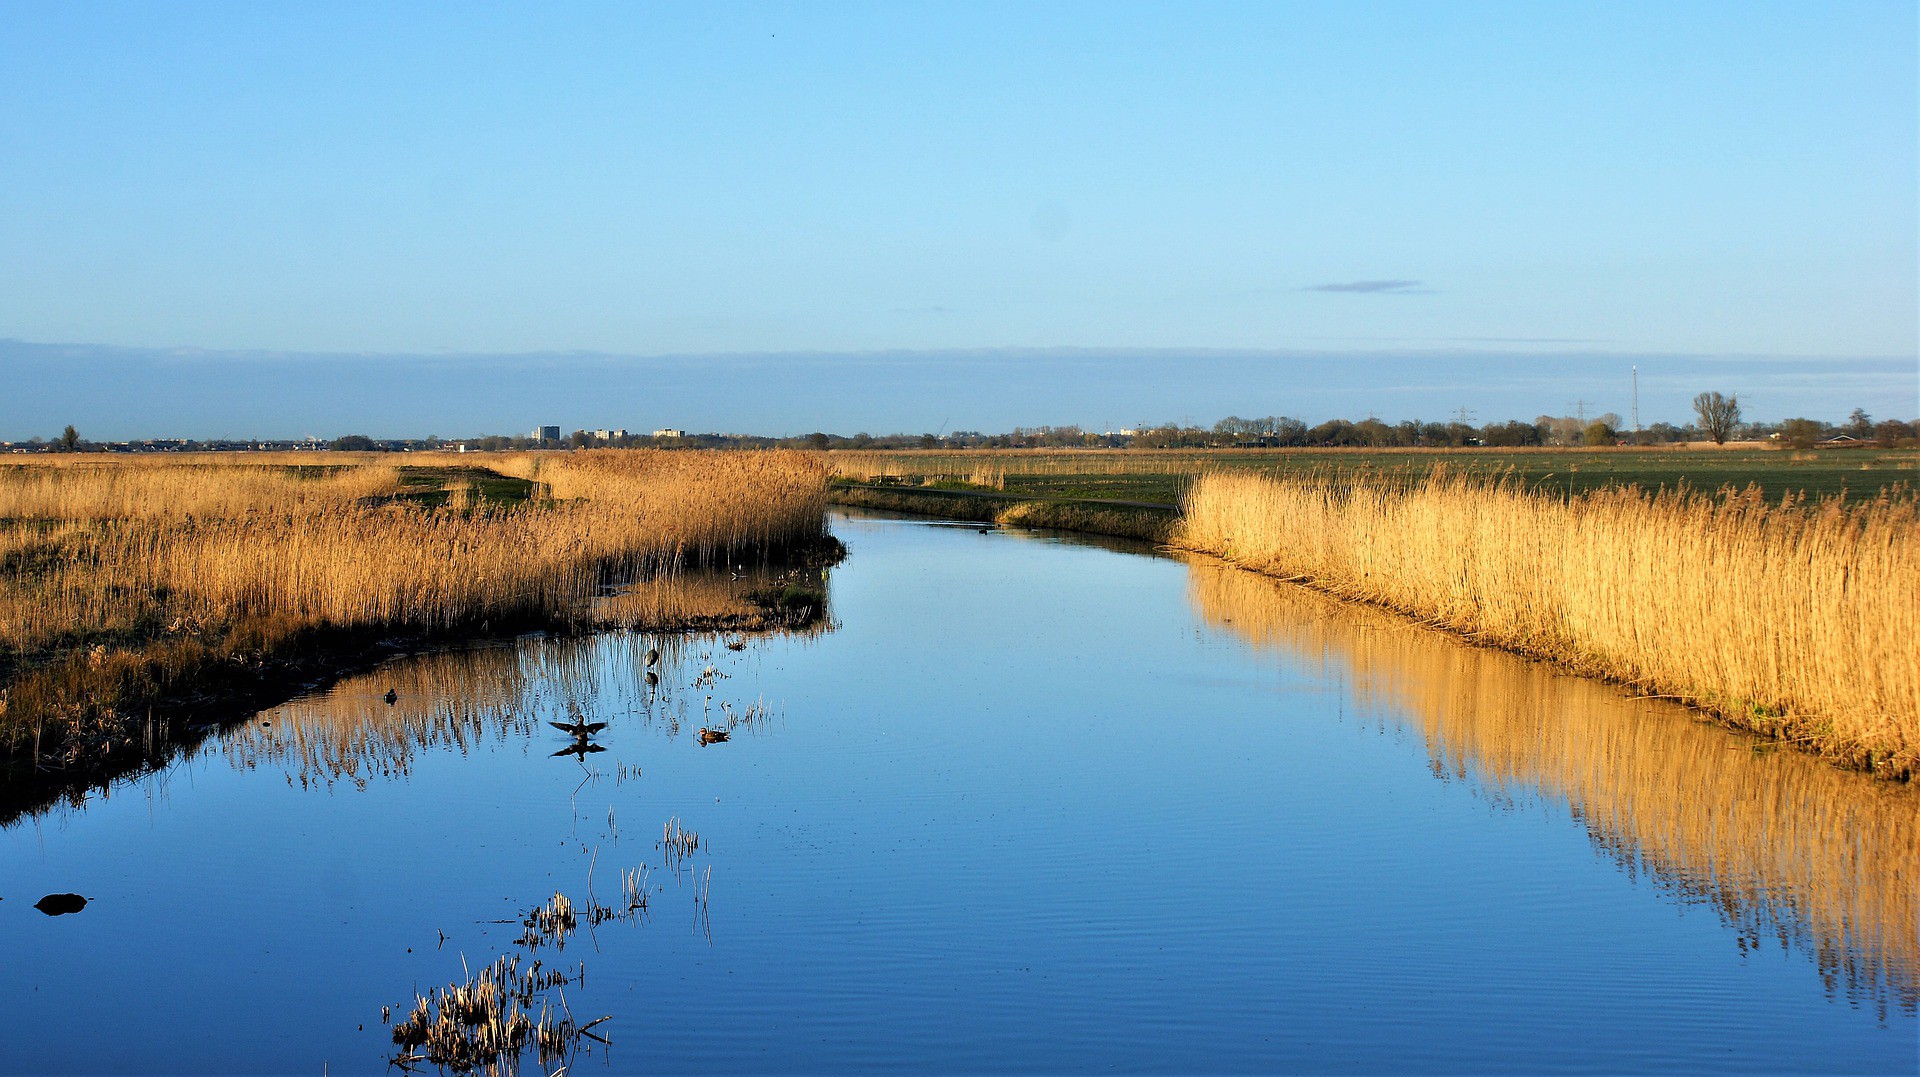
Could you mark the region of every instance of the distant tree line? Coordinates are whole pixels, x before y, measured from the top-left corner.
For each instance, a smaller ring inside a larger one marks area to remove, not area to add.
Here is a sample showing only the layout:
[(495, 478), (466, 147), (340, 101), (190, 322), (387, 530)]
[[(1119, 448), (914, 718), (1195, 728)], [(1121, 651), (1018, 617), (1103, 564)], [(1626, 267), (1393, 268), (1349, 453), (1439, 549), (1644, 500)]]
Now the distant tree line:
[(948, 434), (839, 435), (821, 432), (777, 442), (782, 445), (820, 450), (894, 450), (924, 448), (1228, 448), (1240, 447), (1489, 448), (1655, 445), (1702, 441), (1746, 440), (1804, 446), (1841, 440), (1887, 447), (1913, 446), (1920, 435), (1920, 423), (1889, 419), (1874, 423), (1858, 408), (1843, 425), (1798, 418), (1774, 424), (1740, 422), (1737, 399), (1714, 394), (1701, 403), (1710, 413), (1682, 426), (1660, 421), (1635, 432), (1612, 412), (1590, 417), (1538, 415), (1532, 422), (1510, 420), (1474, 425), (1462, 421), (1438, 422), (1333, 419), (1314, 425), (1282, 415), (1249, 419), (1232, 415), (1208, 426), (1169, 422), (1112, 432), (1092, 432), (1073, 425), (1018, 428), (997, 435), (964, 430)]
[(605, 447), (687, 449), (806, 448), (816, 450), (888, 450), (954, 448), (1188, 448), (1327, 447), (1382, 448), (1504, 448), (1674, 444), (1682, 442), (1744, 440), (1795, 448), (1855, 444), (1889, 448), (1920, 445), (1920, 420), (1874, 419), (1859, 407), (1841, 424), (1801, 417), (1774, 423), (1742, 423), (1737, 397), (1710, 392), (1694, 398), (1695, 421), (1684, 425), (1657, 422), (1637, 432), (1625, 429), (1619, 416), (1537, 416), (1533, 421), (1505, 420), (1476, 426), (1462, 421), (1434, 422), (1333, 419), (1314, 425), (1287, 416), (1226, 417), (1208, 427), (1173, 421), (1102, 433), (1071, 426), (1018, 427), (996, 435), (967, 429), (946, 433), (839, 434), (817, 431), (797, 436), (703, 433), (601, 437), (595, 431), (577, 430), (556, 442), (521, 436), (491, 435), (467, 438), (381, 439), (358, 433), (320, 441), (157, 440), (103, 443), (86, 441), (71, 424), (56, 438), (0, 445), (15, 452), (294, 450), (321, 448), (354, 451), (406, 451), (461, 448), (478, 451)]

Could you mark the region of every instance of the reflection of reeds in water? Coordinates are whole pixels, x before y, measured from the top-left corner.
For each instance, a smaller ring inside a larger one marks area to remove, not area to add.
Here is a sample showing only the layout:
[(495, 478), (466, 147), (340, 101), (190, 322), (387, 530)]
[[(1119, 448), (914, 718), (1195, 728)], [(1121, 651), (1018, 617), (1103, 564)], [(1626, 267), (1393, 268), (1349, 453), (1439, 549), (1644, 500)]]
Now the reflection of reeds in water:
[(1920, 797), (1913, 789), (1838, 770), (1796, 753), (1755, 752), (1760, 743), (1700, 722), (1675, 705), (1629, 700), (1614, 686), (1571, 677), (1499, 652), (1471, 647), (1393, 617), (1207, 560), (1195, 560), (1190, 569), (1190, 598), (1203, 619), (1260, 647), (1350, 672), (1357, 697), (1400, 716), (1424, 737), (1438, 773), (1467, 778), (1495, 796), (1522, 798), (1528, 793), (1565, 801), (1601, 848), (1637, 872), (1644, 871), (1685, 897), (1710, 902), (1739, 933), (1743, 948), (1770, 936), (1812, 954), (1832, 991), (1913, 1012), (1920, 997), (1920, 939), (1916, 939), (1915, 898), (1920, 892)]
[[(712, 722), (721, 731), (760, 730), (770, 723), (774, 712), (762, 697), (740, 704), (692, 695), (692, 691), (712, 692), (725, 672), (705, 673), (709, 660), (728, 651), (721, 636), (611, 632), (583, 636), (553, 636), (411, 656), (343, 681), (329, 691), (290, 702), (262, 713), (263, 720), (223, 732), (223, 754), (237, 767), (283, 766), (302, 788), (409, 774), (417, 752), (445, 748), (465, 754), (510, 736), (522, 739), (549, 733), (548, 721), (572, 724), (592, 717), (612, 726), (658, 727), (677, 737), (688, 723)], [(638, 764), (621, 763), (614, 773), (622, 781), (640, 777)], [(649, 670), (644, 657), (650, 648), (660, 651), (659, 663)], [(397, 697), (391, 706), (381, 698), (390, 687)], [(818, 627), (790, 631), (803, 639)]]
[[(237, 766), (285, 765), (301, 786), (346, 781), (354, 783), (409, 773), (416, 752), (444, 747), (464, 754), (505, 736), (528, 737), (545, 730), (549, 719), (575, 720), (587, 713), (646, 717), (649, 705), (639, 677), (647, 647), (659, 647), (664, 655), (661, 670), (678, 668), (694, 641), (682, 637), (612, 633), (583, 638), (551, 638), (417, 655), (344, 681), (329, 692), (288, 703), (263, 714), (271, 722), (239, 726), (225, 734), (225, 754)], [(380, 697), (391, 686), (397, 701), (389, 707)]]

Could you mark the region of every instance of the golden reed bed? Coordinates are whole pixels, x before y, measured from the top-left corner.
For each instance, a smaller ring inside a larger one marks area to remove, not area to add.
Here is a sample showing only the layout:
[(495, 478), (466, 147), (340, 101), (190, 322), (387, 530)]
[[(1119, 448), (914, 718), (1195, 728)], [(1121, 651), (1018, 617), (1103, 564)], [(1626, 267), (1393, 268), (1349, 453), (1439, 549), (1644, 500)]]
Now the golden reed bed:
[[(0, 750), (81, 733), (110, 737), (117, 711), (150, 704), (225, 663), (257, 664), (316, 630), (436, 631), (470, 623), (572, 619), (610, 581), (670, 573), (683, 565), (816, 542), (825, 535), (825, 470), (801, 452), (699, 453), (604, 451), (494, 455), (287, 454), (283, 456), (75, 457), (0, 466), (0, 675), (7, 692), (0, 715)], [(449, 498), (439, 506), (402, 498), (399, 465), (444, 470)], [(532, 481), (535, 497), (504, 504), (478, 499), (475, 480), (487, 470)]]
[(1630, 487), (1568, 499), (1529, 494), (1512, 484), (1441, 475), (1413, 483), (1214, 474), (1203, 476), (1189, 493), (1176, 543), (1256, 570), (1394, 609), (1485, 642), (1553, 660), (1702, 707), (1732, 722), (1888, 775), (1910, 776), (1920, 757), (1920, 508), (1911, 495), (1865, 502), (1765, 503), (1755, 494), (1649, 494)]

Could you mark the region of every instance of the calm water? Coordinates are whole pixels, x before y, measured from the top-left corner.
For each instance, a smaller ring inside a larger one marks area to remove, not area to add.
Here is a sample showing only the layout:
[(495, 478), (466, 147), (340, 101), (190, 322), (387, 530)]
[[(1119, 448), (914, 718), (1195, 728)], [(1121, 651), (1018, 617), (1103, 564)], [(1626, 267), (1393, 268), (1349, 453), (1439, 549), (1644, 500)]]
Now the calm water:
[[(624, 871), (649, 866), (645, 915), (616, 917), (537, 955), (586, 976), (563, 990), (575, 1017), (613, 1016), (572, 1072), (850, 1070), (1912, 1072), (1916, 1065), (1920, 797), (1770, 752), (1657, 705), (1230, 570), (1052, 538), (867, 516), (835, 521), (853, 556), (831, 574), (832, 630), (749, 640), (529, 639), (404, 660), (231, 731), (161, 773), (0, 830), (1, 1071), (379, 1071), (394, 1051), (380, 1011), (520, 948), (521, 916), (556, 893), (614, 904)], [(608, 723), (596, 755), (562, 757), (570, 714)], [(675, 873), (659, 841), (670, 817), (702, 839)], [(84, 912), (49, 918), (32, 907), (45, 892), (89, 896)], [(644, 650), (664, 648), (657, 687), (644, 683)], [(729, 741), (702, 746), (695, 730), (732, 723)]]

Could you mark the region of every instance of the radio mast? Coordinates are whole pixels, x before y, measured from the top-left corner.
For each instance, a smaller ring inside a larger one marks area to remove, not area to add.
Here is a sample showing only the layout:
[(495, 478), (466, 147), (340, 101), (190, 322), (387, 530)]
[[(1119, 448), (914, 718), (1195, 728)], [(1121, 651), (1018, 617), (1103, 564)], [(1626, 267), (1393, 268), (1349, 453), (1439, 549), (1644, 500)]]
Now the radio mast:
[(1638, 399), (1637, 364), (1632, 367), (1632, 421), (1635, 434), (1637, 435), (1641, 432)]

